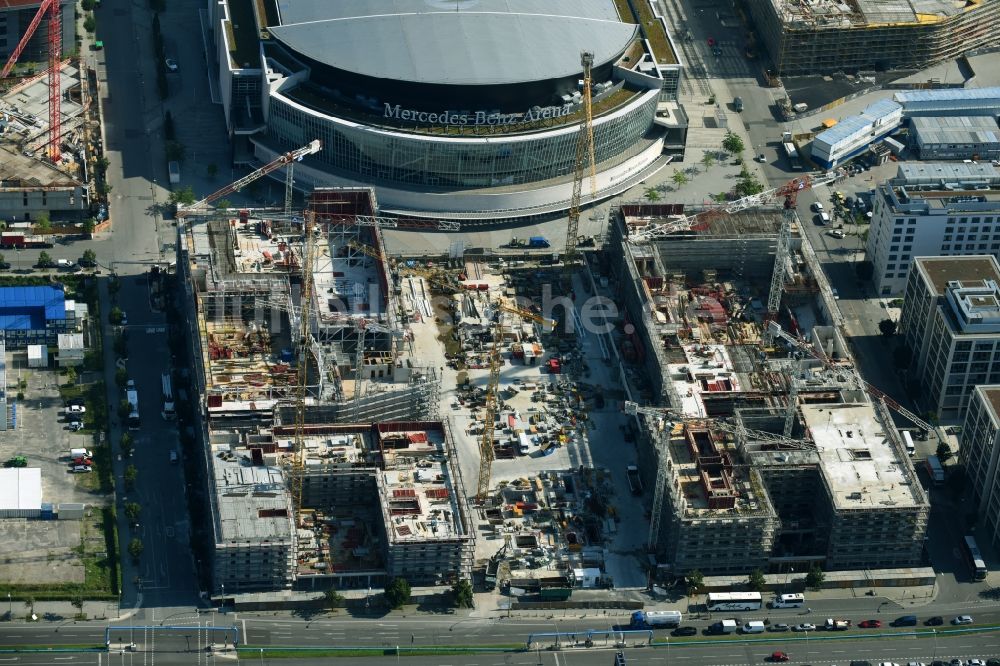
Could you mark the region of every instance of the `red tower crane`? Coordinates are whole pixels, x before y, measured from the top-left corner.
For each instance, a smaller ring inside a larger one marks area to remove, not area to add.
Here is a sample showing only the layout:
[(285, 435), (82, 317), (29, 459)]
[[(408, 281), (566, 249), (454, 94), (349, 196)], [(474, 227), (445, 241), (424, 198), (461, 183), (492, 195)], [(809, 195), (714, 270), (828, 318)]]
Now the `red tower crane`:
[(60, 74), (61, 46), (61, 11), (60, 0), (42, 0), (39, 8), (17, 46), (0, 72), (0, 79), (6, 79), (41, 22), (47, 15), (48, 23), (47, 45), (48, 50), (49, 102), (48, 106), (49, 124), (48, 155), (53, 162), (59, 162), (61, 155), (60, 143), (61, 133), (61, 97)]

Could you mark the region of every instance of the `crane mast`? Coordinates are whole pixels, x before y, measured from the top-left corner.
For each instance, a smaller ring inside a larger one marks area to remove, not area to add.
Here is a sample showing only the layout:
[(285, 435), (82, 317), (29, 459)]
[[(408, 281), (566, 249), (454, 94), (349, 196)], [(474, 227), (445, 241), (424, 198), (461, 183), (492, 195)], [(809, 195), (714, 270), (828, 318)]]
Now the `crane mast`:
[(48, 92), (48, 129), (49, 139), (46, 145), (49, 157), (53, 163), (58, 163), (61, 158), (60, 140), (61, 136), (61, 90), (60, 79), (61, 41), (61, 11), (60, 0), (43, 0), (16, 47), (0, 72), (0, 79), (7, 78), (43, 19), (47, 17)]
[(291, 481), (291, 493), (296, 524), (298, 524), (298, 515), (301, 509), (305, 450), (305, 412), (308, 381), (308, 367), (311, 303), (313, 287), (313, 271), (315, 240), (314, 236), (315, 214), (312, 209), (306, 209), (304, 216), (305, 220), (304, 227), (305, 237), (304, 241), (299, 315), (298, 366), (295, 406), (294, 447)]
[(596, 198), (596, 171), (591, 94), (591, 73), (594, 60), (594, 53), (584, 50), (581, 54), (581, 63), (583, 67), (583, 88), (582, 92), (583, 116), (576, 146), (575, 169), (567, 228), (564, 257), (564, 264), (569, 266), (576, 260), (580, 211), (584, 173), (584, 161), (589, 160), (591, 199)]

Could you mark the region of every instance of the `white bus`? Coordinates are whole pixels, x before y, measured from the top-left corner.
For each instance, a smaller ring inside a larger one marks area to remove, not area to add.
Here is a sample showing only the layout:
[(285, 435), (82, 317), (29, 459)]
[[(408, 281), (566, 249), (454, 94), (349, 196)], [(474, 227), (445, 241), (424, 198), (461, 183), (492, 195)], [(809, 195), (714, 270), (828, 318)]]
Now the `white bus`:
[(176, 416), (175, 402), (173, 393), (170, 372), (161, 375), (161, 389), (163, 404), (163, 409), (161, 413), (163, 419), (168, 420), (174, 420)]
[(802, 607), (805, 602), (804, 595), (800, 594), (780, 594), (774, 598), (770, 605), (773, 608), (795, 608)]
[(758, 592), (731, 592), (727, 593), (708, 593), (707, 608), (708, 611), (729, 611), (752, 610), (760, 610), (762, 603), (762, 595)]

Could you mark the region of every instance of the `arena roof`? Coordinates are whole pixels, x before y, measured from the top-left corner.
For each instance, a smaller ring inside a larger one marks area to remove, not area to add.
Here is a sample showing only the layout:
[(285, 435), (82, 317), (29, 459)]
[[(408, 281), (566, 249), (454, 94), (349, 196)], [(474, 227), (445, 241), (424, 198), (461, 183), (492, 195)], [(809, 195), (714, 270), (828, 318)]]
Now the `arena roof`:
[(541, 5), (537, 0), (340, 0), (277, 0), (281, 25), (267, 28), (272, 36), (300, 54), (333, 67), (373, 78), (445, 85), (497, 85), (562, 78), (581, 73), (580, 50), (592, 50), (598, 65), (616, 58), (638, 34), (638, 26), (620, 22), (613, 0), (549, 0)]

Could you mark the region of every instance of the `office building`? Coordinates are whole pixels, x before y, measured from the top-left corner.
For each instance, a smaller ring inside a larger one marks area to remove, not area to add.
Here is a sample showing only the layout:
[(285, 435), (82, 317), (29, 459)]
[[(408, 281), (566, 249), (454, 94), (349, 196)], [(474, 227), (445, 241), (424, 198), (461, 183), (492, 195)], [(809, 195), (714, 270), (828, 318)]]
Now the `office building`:
[(912, 354), (909, 370), (910, 376), (919, 383), (922, 407), (942, 419), (962, 418), (965, 414), (972, 391), (976, 385), (1000, 383), (1000, 355), (997, 350), (1000, 339), (1000, 268), (994, 256), (968, 256), (964, 257), (919, 257), (914, 260), (903, 297), (904, 304), (898, 330)]
[(921, 160), (994, 160), (1000, 158), (1000, 132), (995, 116), (917, 116), (909, 120), (912, 134), (911, 144), (916, 150)]
[(884, 296), (894, 296), (903, 293), (913, 256), (957, 256), (991, 254), (1000, 256), (1000, 170), (987, 163), (905, 163), (899, 165), (896, 177), (876, 186), (872, 204), (872, 218), (867, 243), (867, 258), (874, 266), (873, 281), (877, 293)]
[(665, 152), (682, 152), (688, 123), (677, 97), (682, 67), (664, 21), (646, 4), (639, 22), (630, 3), (611, 0), (551, 0), (542, 6), (529, 0), (462, 0), (442, 3), (413, 0), (330, 2), (319, 0), (227, 0), (211, 4), (224, 111), (239, 154), (266, 163), (279, 154), (319, 138), (324, 148), (295, 168), (298, 187), (374, 185), (383, 212), (441, 220), (514, 220), (561, 213), (569, 208), (582, 110), (582, 50), (593, 52), (593, 130), (596, 167), (595, 195), (585, 188), (584, 201), (604, 199), (625, 190), (666, 165)]
[(1000, 385), (979, 385), (973, 390), (963, 425), (959, 450), (959, 459), (964, 469), (968, 487), (972, 490), (974, 505), (980, 527), (986, 528), (979, 533), (986, 534), (995, 549), (1000, 547), (1000, 397)]

